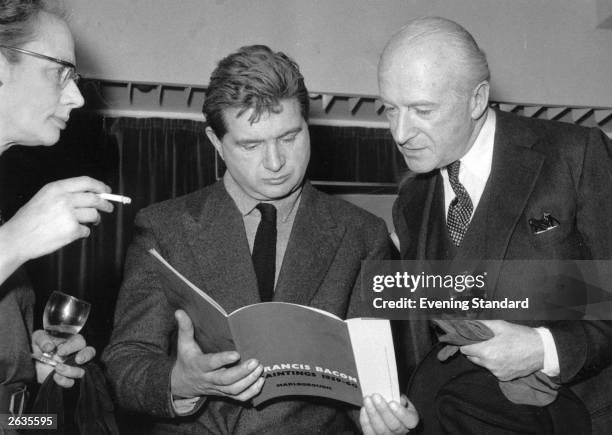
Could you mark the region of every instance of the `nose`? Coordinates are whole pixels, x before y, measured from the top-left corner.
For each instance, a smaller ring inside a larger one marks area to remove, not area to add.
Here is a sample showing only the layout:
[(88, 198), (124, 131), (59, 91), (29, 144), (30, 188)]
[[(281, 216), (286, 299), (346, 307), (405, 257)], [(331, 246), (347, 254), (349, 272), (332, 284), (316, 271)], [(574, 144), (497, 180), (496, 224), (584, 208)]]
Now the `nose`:
[(81, 108), (84, 104), (84, 99), (75, 81), (71, 79), (62, 92), (62, 103), (70, 106), (73, 108)]
[(272, 142), (265, 145), (265, 153), (263, 161), (263, 166), (267, 169), (273, 172), (277, 172), (284, 166), (285, 162), (285, 157), (281, 152), (277, 143), (276, 142)]
[(394, 121), (391, 127), (393, 137), (397, 144), (402, 145), (409, 141), (417, 135), (418, 131), (411, 119), (409, 114), (405, 111), (400, 111), (397, 117)]

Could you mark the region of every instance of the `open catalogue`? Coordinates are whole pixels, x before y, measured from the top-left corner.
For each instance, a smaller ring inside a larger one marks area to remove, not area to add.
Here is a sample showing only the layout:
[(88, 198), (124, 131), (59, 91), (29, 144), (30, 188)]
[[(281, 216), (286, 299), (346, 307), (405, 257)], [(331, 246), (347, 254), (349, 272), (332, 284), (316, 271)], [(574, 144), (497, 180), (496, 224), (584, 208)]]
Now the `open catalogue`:
[(363, 397), (375, 393), (382, 395), (385, 399), (399, 401), (399, 390), (394, 350), (389, 320), (382, 319), (358, 318), (343, 320), (332, 314), (312, 307), (282, 302), (265, 302), (242, 307), (229, 314), (212, 298), (189, 281), (175, 269), (155, 250), (150, 251), (160, 276), (167, 286), (167, 298), (174, 309), (183, 309), (190, 317), (194, 325), (195, 340), (201, 345), (207, 343), (202, 352), (216, 352), (237, 349), (243, 361), (253, 357), (263, 364), (265, 381), (261, 393), (252, 399), (255, 406), (274, 398), (296, 395), (319, 396), (338, 400), (361, 407)]

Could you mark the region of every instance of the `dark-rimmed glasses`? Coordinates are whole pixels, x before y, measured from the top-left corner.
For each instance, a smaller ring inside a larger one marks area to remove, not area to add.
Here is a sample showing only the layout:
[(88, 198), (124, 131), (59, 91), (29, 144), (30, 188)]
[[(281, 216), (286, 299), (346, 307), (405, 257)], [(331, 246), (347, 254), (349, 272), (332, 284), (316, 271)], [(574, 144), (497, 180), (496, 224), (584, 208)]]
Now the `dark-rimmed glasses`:
[(12, 50), (17, 52), (49, 61), (60, 65), (63, 67), (59, 70), (58, 79), (58, 86), (62, 89), (64, 89), (72, 79), (77, 83), (80, 78), (79, 74), (76, 71), (76, 67), (73, 63), (57, 58), (52, 57), (28, 50), (16, 47), (3, 45), (0, 44), (0, 48)]

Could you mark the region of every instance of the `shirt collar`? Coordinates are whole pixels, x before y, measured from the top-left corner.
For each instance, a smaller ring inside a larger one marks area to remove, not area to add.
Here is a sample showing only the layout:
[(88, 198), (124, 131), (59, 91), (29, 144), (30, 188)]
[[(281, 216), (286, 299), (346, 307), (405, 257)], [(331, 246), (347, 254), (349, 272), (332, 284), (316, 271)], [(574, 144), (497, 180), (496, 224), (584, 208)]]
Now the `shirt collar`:
[[(261, 201), (259, 201), (246, 194), (239, 184), (235, 180), (226, 169), (223, 179), (224, 187), (236, 205), (243, 217), (249, 215)], [(299, 188), (288, 196), (278, 200), (265, 202), (275, 206), (277, 210), (277, 218), (279, 222), (285, 222), (298, 204), (301, 196), (302, 187)]]
[(485, 183), (489, 176), (491, 170), (495, 129), (495, 124), (496, 118), (495, 111), (489, 108), (487, 112), (486, 119), (473, 145), (464, 156), (460, 159), (461, 163), (461, 171), (465, 170)]

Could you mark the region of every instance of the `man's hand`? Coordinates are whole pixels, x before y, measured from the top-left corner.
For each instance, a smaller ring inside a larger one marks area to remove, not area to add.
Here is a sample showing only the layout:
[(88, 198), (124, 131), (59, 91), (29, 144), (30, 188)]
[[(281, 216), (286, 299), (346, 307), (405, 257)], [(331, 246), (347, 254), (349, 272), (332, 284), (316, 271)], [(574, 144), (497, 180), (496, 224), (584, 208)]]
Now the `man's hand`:
[(417, 412), (413, 405), (408, 400), (406, 396), (402, 395), (400, 404), (394, 401), (390, 402), (386, 402), (380, 395), (375, 394), (364, 398), (364, 405), (361, 409), (359, 418), (362, 430), (365, 435), (395, 435), (404, 434), (415, 427), (419, 421), (419, 417)]
[(193, 325), (188, 315), (183, 310), (177, 310), (175, 314), (179, 328), (177, 350), (177, 360), (172, 370), (171, 379), (171, 391), (173, 395), (188, 398), (206, 395), (224, 396), (240, 401), (247, 401), (259, 393), (264, 383), (262, 364), (253, 359), (239, 363), (240, 355), (234, 351), (209, 354), (204, 354), (194, 339)]
[(90, 234), (90, 228), (85, 224), (98, 224), (100, 220), (100, 212), (113, 212), (113, 205), (109, 202), (100, 198), (96, 193), (109, 193), (111, 189), (103, 183), (90, 177), (85, 176), (57, 181), (47, 184), (6, 223), (2, 229), (4, 236), (21, 263), (53, 252), (79, 238), (86, 237)]
[(541, 337), (534, 328), (498, 320), (482, 320), (481, 322), (491, 329), (495, 335), (491, 339), (478, 343), (460, 347), (461, 352), (472, 362), (487, 369), (501, 381), (506, 381), (526, 376), (543, 368), (544, 356), (544, 347)]
[(58, 363), (55, 367), (36, 361), (35, 364), (38, 382), (42, 383), (51, 371), (56, 370), (53, 376), (55, 382), (59, 385), (65, 388), (71, 388), (74, 384), (74, 379), (82, 378), (85, 371), (81, 368), (64, 364), (65, 358), (75, 353), (75, 364), (83, 364), (93, 359), (96, 353), (95, 349), (91, 346), (87, 346), (84, 338), (80, 334), (74, 335), (67, 340), (59, 340), (50, 336), (44, 330), (37, 330), (32, 335), (32, 349), (35, 357), (40, 357), (43, 352), (54, 353), (53, 360)]

